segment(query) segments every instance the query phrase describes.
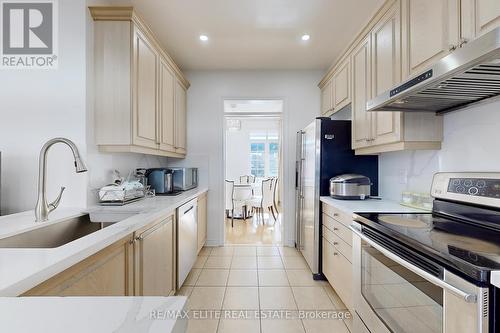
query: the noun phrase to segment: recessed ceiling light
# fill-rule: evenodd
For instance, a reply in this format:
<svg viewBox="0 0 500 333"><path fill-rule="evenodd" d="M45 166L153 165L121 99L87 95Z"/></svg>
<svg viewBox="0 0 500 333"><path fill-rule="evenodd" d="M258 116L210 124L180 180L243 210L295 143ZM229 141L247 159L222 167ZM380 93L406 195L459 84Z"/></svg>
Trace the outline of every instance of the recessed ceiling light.
<svg viewBox="0 0 500 333"><path fill-rule="evenodd" d="M208 39L209 39L207 35L200 35L199 38L201 41L208 41Z"/></svg>
<svg viewBox="0 0 500 333"><path fill-rule="evenodd" d="M310 39L310 35L306 34L305 34L300 38L304 41L308 41Z"/></svg>

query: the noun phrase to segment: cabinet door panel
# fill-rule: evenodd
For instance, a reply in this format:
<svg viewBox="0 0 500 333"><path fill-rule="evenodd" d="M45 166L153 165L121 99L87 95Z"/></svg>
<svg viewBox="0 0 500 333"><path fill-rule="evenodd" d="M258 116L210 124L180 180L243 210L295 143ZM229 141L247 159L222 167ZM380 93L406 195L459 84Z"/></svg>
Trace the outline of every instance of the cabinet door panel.
<svg viewBox="0 0 500 333"><path fill-rule="evenodd" d="M332 93L333 95L332 86L332 79L330 79L326 84L321 91L321 114L324 115L331 111L333 107L333 103L332 98L333 98Z"/></svg>
<svg viewBox="0 0 500 333"><path fill-rule="evenodd" d="M476 33L478 36L492 30L500 25L500 1L496 0L475 0L476 22Z"/></svg>
<svg viewBox="0 0 500 333"><path fill-rule="evenodd" d="M161 117L160 132L160 150L175 151L174 144L175 146L175 81L175 77L167 64L163 60L160 63L160 113Z"/></svg>
<svg viewBox="0 0 500 333"><path fill-rule="evenodd" d="M366 111L366 103L371 96L371 74L370 39L366 38L353 52L352 59L352 103L353 121L352 125L353 129L353 147L354 149L367 146L371 137L371 114Z"/></svg>
<svg viewBox="0 0 500 333"><path fill-rule="evenodd" d="M136 294L139 296L170 296L174 291L174 228L173 217L169 217L167 220L160 222L154 226L140 234L136 246Z"/></svg>
<svg viewBox="0 0 500 333"><path fill-rule="evenodd" d="M400 6L398 1L389 11L375 27L372 33L372 68L373 96L379 95L401 81L401 51ZM400 132L401 116L401 112L376 112L373 116L372 125L375 138L374 144L382 144L400 141L401 137Z"/></svg>
<svg viewBox="0 0 500 333"><path fill-rule="evenodd" d="M177 152L182 153L186 153L186 130L187 132L186 123L187 119L186 101L186 91L179 81L176 81L176 85L175 92L176 95L175 100L175 104L176 130L176 141L175 145Z"/></svg>
<svg viewBox="0 0 500 333"><path fill-rule="evenodd" d="M134 92L135 97L134 114L134 144L151 148L157 148L157 77L158 55L154 48L140 32L136 31L134 46L135 79Z"/></svg>
<svg viewBox="0 0 500 333"><path fill-rule="evenodd" d="M333 95L334 99L334 108L337 110L342 108L347 105L350 101L350 74L349 76L350 66L349 59L344 62L344 63L339 69L337 73L334 78L334 91Z"/></svg>
<svg viewBox="0 0 500 333"><path fill-rule="evenodd" d="M200 251L205 244L207 237L207 196L205 193L198 201L198 207L197 205L198 213L197 215L198 219L198 252Z"/></svg>
<svg viewBox="0 0 500 333"><path fill-rule="evenodd" d="M406 0L405 4L407 7L408 33L407 31L408 62L407 75L412 75L418 73L438 60L450 53L452 47L457 47L459 36L459 8L458 0Z"/></svg>

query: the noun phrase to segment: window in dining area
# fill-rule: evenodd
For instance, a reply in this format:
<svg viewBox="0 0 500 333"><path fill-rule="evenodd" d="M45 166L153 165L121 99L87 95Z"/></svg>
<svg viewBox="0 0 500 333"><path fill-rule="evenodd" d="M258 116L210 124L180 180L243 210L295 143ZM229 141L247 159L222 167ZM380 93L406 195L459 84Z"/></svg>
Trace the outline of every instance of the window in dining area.
<svg viewBox="0 0 500 333"><path fill-rule="evenodd" d="M278 177L279 173L279 160L280 156L279 152L279 137L278 133L260 133L258 134L250 133L250 174L258 178L271 177Z"/></svg>

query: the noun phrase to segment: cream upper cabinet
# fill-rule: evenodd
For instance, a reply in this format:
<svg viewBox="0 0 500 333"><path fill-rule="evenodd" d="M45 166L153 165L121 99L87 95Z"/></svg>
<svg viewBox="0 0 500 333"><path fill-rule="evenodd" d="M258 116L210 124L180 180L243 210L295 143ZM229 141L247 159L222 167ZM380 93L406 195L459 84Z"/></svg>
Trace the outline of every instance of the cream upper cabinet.
<svg viewBox="0 0 500 333"><path fill-rule="evenodd" d="M333 78L333 95L332 97L334 110L339 110L351 103L351 99L350 74L350 58L348 57L340 66L336 71Z"/></svg>
<svg viewBox="0 0 500 333"><path fill-rule="evenodd" d="M175 93L175 117L176 121L175 146L177 153L185 154L186 150L187 132L187 123L186 94L186 90L180 82L176 80Z"/></svg>
<svg viewBox="0 0 500 333"><path fill-rule="evenodd" d="M478 37L500 26L500 1L496 0L461 0L461 27L462 29L461 34L465 42Z"/></svg>
<svg viewBox="0 0 500 333"><path fill-rule="evenodd" d="M155 149L158 148L157 117L157 67L159 59L158 54L145 36L135 28L134 35L134 69L135 67L133 89L135 102L133 106L134 123L133 130L133 144Z"/></svg>
<svg viewBox="0 0 500 333"><path fill-rule="evenodd" d="M371 49L370 38L366 37L353 51L351 56L352 72L352 145L354 149L364 147L370 144L371 134L371 120L372 114L366 111L366 103L371 96L371 56L370 58Z"/></svg>
<svg viewBox="0 0 500 333"><path fill-rule="evenodd" d="M372 52L372 96L376 96L384 92L401 81L401 34L400 3L396 2L386 13L373 29L371 34ZM372 118L372 129L374 144L378 145L400 141L401 139L401 118L402 116L400 112L374 112Z"/></svg>
<svg viewBox="0 0 500 333"><path fill-rule="evenodd" d="M175 256L174 217L171 216L163 220L136 233L135 244L135 296L171 296L175 291L175 264L174 260Z"/></svg>
<svg viewBox="0 0 500 333"><path fill-rule="evenodd" d="M185 125L181 129L182 136L177 132L176 125L185 123L185 92L189 88L189 84L178 67L160 46L150 29L131 7L89 7L94 21L95 107L95 137L99 150L106 152L131 152L174 157L184 157L186 153L185 146ZM177 120L178 104L184 111ZM184 94L184 98L179 98L178 94ZM176 149L177 144L182 148Z"/></svg>
<svg viewBox="0 0 500 333"><path fill-rule="evenodd" d="M402 9L404 24L403 45L403 78L405 78L421 72L426 68L430 66L443 57L454 51L459 46L460 32L460 0L402 0Z"/></svg>
<svg viewBox="0 0 500 333"><path fill-rule="evenodd" d="M332 111L333 109L333 82L331 78L321 89L321 115L326 115Z"/></svg>
<svg viewBox="0 0 500 333"><path fill-rule="evenodd" d="M160 149L162 150L175 152L175 76L168 65L162 58L160 64L160 98L159 102L160 108L160 121L159 125L160 133Z"/></svg>

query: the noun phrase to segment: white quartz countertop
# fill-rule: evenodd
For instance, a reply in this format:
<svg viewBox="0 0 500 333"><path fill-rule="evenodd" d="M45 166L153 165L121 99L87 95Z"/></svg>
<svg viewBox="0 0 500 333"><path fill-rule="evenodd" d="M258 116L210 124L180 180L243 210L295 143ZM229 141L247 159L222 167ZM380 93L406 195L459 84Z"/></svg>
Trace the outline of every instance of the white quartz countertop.
<svg viewBox="0 0 500 333"><path fill-rule="evenodd" d="M206 192L207 188L197 188L183 193L174 197L154 197L122 207L92 207L85 209L60 208L52 213L48 221L41 223L34 223L34 211L10 215L0 217L0 239L31 230L43 227L48 224L61 222L69 218L80 216L89 212L104 215L111 213L115 214L122 214L122 220L103 229L56 248L0 248L0 296L17 296L23 293L128 235L156 220L174 212L176 208Z"/></svg>
<svg viewBox="0 0 500 333"><path fill-rule="evenodd" d="M111 332L132 333L178 333L185 332L187 327L187 320L183 319L185 306L187 301L187 297L0 297L0 320L2 332L30 333L37 332L64 333L70 332L75 333L107 333Z"/></svg>
<svg viewBox="0 0 500 333"><path fill-rule="evenodd" d="M429 211L422 210L415 208L404 206L395 201L383 199L350 200L340 200L327 196L323 196L319 199L324 203L333 206L340 210L350 214L361 213L426 213Z"/></svg>

